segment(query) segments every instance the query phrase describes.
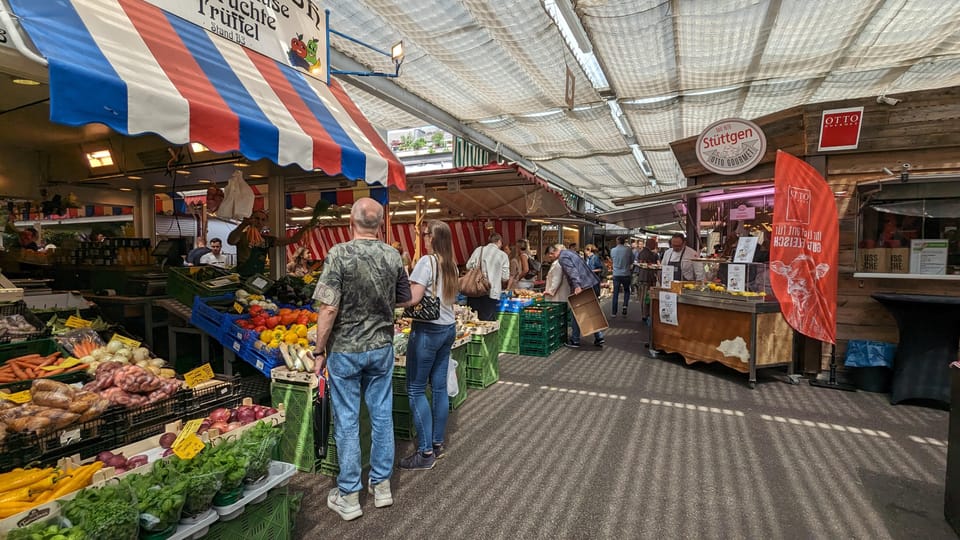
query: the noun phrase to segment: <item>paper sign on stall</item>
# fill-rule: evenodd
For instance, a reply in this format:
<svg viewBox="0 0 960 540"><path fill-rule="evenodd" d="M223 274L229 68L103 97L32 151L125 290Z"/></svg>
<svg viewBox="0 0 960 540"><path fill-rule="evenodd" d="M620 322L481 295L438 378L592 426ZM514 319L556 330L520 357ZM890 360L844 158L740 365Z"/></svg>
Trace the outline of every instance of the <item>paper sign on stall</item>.
<svg viewBox="0 0 960 540"><path fill-rule="evenodd" d="M942 275L946 274L947 259L948 255L949 240L912 239L910 249L910 269L912 273L932 275Z"/></svg>
<svg viewBox="0 0 960 540"><path fill-rule="evenodd" d="M677 305L677 294L672 292L660 291L659 295L660 323L667 324L678 326Z"/></svg>
<svg viewBox="0 0 960 540"><path fill-rule="evenodd" d="M738 243L734 258L734 262L743 263L753 262L758 243L758 238L753 236L746 236L738 238Z"/></svg>
<svg viewBox="0 0 960 540"><path fill-rule="evenodd" d="M188 388L192 388L206 381L214 378L214 374L209 363L207 363L184 374L185 383Z"/></svg>
<svg viewBox="0 0 960 540"><path fill-rule="evenodd" d="M661 269L661 288L666 289L671 288L674 276L675 267L664 264Z"/></svg>
<svg viewBox="0 0 960 540"><path fill-rule="evenodd" d="M742 264L731 264L727 266L727 290L731 292L744 292L745 288L746 274L746 265Z"/></svg>

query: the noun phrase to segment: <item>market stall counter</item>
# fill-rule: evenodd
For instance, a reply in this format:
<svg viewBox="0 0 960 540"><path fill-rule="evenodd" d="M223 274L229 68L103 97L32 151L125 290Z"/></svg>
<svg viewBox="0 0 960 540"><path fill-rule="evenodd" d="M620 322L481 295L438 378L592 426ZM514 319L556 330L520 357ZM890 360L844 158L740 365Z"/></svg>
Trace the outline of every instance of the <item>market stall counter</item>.
<svg viewBox="0 0 960 540"><path fill-rule="evenodd" d="M751 389L755 387L758 369L782 366L787 366L789 374L793 374L794 341L792 329L782 316L778 302L757 298L740 298L723 293L686 290L676 296L675 324L667 324L661 310L660 293L673 291L655 288L651 290L652 327L650 341L650 350L681 354L688 365L697 362L717 362L749 376L748 383Z"/></svg>

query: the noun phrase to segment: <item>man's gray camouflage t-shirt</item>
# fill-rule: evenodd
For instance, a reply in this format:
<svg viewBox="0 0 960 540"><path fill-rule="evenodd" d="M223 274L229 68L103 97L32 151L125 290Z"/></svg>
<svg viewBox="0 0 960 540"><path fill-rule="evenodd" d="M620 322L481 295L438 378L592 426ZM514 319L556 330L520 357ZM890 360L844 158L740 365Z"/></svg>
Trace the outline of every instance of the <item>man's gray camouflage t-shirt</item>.
<svg viewBox="0 0 960 540"><path fill-rule="evenodd" d="M401 276L405 277L400 252L380 240L353 240L335 246L329 251L314 294L314 299L321 303L338 307L339 311L327 344L327 352L365 352L383 347L392 343L394 332L393 322L397 283Z"/></svg>

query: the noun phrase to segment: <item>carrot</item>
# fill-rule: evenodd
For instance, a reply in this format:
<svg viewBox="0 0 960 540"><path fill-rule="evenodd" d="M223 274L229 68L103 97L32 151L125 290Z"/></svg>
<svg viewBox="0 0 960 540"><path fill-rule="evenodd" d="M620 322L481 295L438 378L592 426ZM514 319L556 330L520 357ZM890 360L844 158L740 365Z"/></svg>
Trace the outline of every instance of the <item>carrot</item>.
<svg viewBox="0 0 960 540"><path fill-rule="evenodd" d="M13 376L0 375L0 383L6 383L15 382L16 380Z"/></svg>
<svg viewBox="0 0 960 540"><path fill-rule="evenodd" d="M8 360L8 362L17 362L30 359L39 357L42 356L37 353L30 353L32 354L25 355Z"/></svg>
<svg viewBox="0 0 960 540"><path fill-rule="evenodd" d="M85 370L89 367L89 363L81 363L66 370L65 373L69 373L77 371Z"/></svg>
<svg viewBox="0 0 960 540"><path fill-rule="evenodd" d="M46 371L45 377L49 377L54 375L58 375L63 373L66 371L64 367L59 369L48 371Z"/></svg>
<svg viewBox="0 0 960 540"><path fill-rule="evenodd" d="M51 365L57 362L58 358L54 356L50 357L48 357L44 359L35 366L37 367L43 367Z"/></svg>
<svg viewBox="0 0 960 540"><path fill-rule="evenodd" d="M18 365L14 363L9 363L11 367L15 376L20 380L24 380L28 378L27 374Z"/></svg>

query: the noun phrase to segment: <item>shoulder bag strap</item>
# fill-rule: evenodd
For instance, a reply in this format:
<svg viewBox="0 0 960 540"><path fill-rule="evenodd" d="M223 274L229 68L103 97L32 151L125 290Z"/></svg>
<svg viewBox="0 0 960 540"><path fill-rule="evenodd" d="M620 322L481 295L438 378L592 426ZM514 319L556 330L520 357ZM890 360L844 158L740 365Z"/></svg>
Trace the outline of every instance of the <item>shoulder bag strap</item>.
<svg viewBox="0 0 960 540"><path fill-rule="evenodd" d="M437 255L431 255L431 263L433 267L433 276L432 293L435 298L437 298L437 284L439 277L439 259Z"/></svg>

